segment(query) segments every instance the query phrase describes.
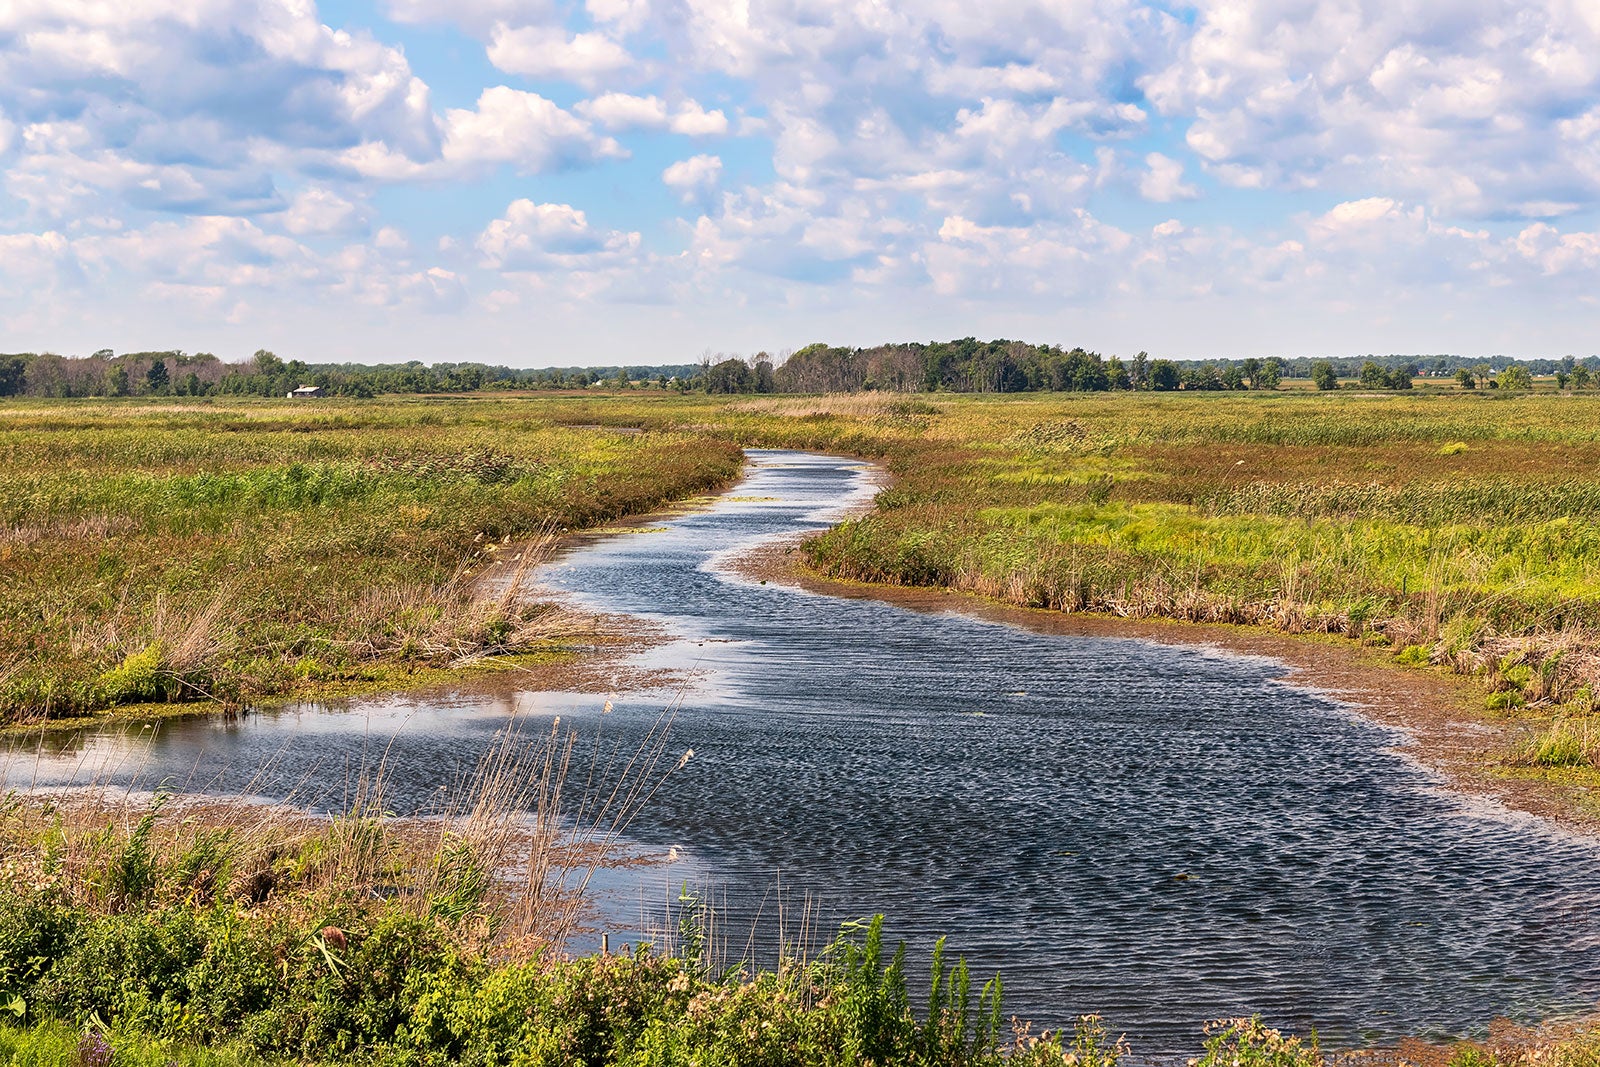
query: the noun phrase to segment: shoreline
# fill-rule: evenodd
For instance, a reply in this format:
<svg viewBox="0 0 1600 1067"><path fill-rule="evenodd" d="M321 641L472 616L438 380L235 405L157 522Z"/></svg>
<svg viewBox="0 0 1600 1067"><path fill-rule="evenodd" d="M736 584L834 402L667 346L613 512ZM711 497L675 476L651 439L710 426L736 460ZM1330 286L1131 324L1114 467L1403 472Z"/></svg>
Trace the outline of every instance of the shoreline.
<svg viewBox="0 0 1600 1067"><path fill-rule="evenodd" d="M1311 634L1287 634L1259 627L1150 618L1140 619L1022 607L955 590L867 583L829 578L806 568L799 551L802 535L756 546L725 561L728 570L750 581L786 586L816 595L876 601L924 613L954 612L1039 633L1071 637L1132 638L1180 648L1220 650L1232 654L1267 657L1286 665L1285 684L1331 697L1377 725L1403 733L1407 742L1393 746L1404 757L1441 776L1454 791L1513 813L1538 818L1588 838L1600 839L1600 796L1592 783L1557 774L1515 776L1501 758L1522 731L1522 724L1510 717L1496 717L1482 706L1482 692L1472 678L1433 668L1408 667L1393 663L1387 648L1360 645L1342 636Z"/></svg>

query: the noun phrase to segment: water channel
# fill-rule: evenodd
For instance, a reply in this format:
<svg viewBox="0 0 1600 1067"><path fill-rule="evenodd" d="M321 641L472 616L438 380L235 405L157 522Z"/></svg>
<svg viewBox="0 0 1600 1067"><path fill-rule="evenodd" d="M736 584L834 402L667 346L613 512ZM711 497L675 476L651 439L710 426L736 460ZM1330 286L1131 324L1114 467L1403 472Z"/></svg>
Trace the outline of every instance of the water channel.
<svg viewBox="0 0 1600 1067"><path fill-rule="evenodd" d="M1202 1019L1254 1012L1337 1046L1474 1032L1501 1014L1526 1020L1591 1007L1600 996L1600 849L1592 842L1451 792L1403 754L1403 739L1328 696L1290 686L1274 660L1118 638L1049 636L956 614L919 613L874 601L825 597L739 577L725 563L757 542L824 527L871 494L869 473L854 461L802 453L753 451L746 481L710 507L569 551L542 580L585 609L654 619L671 638L635 657L634 668L679 671L672 687L620 693L608 715L595 693L473 693L357 700L339 708L292 707L226 723L210 718L95 730L52 750L14 748L5 765L8 786L178 780L189 788L266 797L317 781L329 807L338 808L350 770L386 756L391 808L419 808L470 767L512 716L547 731L550 717L629 745L676 702L672 749L695 751L628 829L631 839L676 861L610 885L607 923L633 931L687 879L716 901L731 942L771 943L780 880L792 916L802 900L826 923L877 913L923 954L942 933L980 975L1003 973L1009 1011L1053 1025L1093 1010L1146 1056L1195 1050Z"/></svg>

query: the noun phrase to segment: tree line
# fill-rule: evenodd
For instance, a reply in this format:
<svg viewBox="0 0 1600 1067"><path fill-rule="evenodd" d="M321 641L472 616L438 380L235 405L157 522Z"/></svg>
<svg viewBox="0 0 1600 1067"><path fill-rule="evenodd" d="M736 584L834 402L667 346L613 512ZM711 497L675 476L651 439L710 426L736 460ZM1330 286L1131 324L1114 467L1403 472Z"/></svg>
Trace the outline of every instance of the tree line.
<svg viewBox="0 0 1600 1067"><path fill-rule="evenodd" d="M364 397L386 394L461 393L495 390L655 389L729 394L856 392L860 391L1013 393L1035 392L1272 390L1287 378L1308 378L1320 389L1337 389L1342 381L1365 390L1409 390L1418 376L1453 377L1462 389L1530 389L1533 375L1554 375L1559 389L1600 386L1600 358L1515 361L1503 355L1480 361L1457 356L1278 357L1192 361L1154 358L1142 351L1127 359L1082 349L1001 339L982 341L969 337L951 341L886 344L863 348L811 344L789 355L758 352L748 357L708 353L695 364L546 368L516 368L472 362L361 364L313 364L260 350L244 362L228 363L207 352L189 354L176 350L117 353L105 349L81 358L48 353L0 355L0 396L74 397L163 395L178 396L239 395L281 396L301 386L316 386L329 395Z"/></svg>
<svg viewBox="0 0 1600 1067"><path fill-rule="evenodd" d="M0 396L81 397L254 395L280 397L301 386L314 386L333 396L370 397L383 394L476 392L486 390L567 390L597 387L678 389L701 388L699 364L552 368L514 368L467 362L426 365L417 361L388 365L313 364L260 350L246 361L230 364L209 353L187 354L179 350L115 353L103 350L86 357L71 357L48 353L0 354Z"/></svg>

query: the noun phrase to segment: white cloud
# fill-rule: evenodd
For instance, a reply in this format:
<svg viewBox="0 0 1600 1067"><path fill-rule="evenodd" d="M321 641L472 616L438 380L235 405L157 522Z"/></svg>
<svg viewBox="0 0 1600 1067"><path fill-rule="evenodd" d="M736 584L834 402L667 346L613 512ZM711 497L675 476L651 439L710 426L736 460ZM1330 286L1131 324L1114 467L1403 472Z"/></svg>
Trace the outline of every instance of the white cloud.
<svg viewBox="0 0 1600 1067"><path fill-rule="evenodd" d="M576 104L575 110L609 129L620 130L639 128L655 129L664 128L670 119L666 103L657 96L639 96L618 92L611 92Z"/></svg>
<svg viewBox="0 0 1600 1067"><path fill-rule="evenodd" d="M721 110L706 111L695 101L687 101L678 107L670 120L669 127L673 132L694 137L716 136L725 134L728 129L728 120Z"/></svg>
<svg viewBox="0 0 1600 1067"><path fill-rule="evenodd" d="M1559 214L1600 198L1600 177L1593 166L1593 142L1571 118L1600 94L1600 34L1587 4L1553 0L1525 4L1499 0L1453 0L1427 5L1394 4L1378 0L1202 0L1195 27L1170 63L1143 76L1139 82L1161 113L1189 122L1188 144L1221 180L1245 188L1359 188L1427 199L1444 210L1478 216Z"/></svg>
<svg viewBox="0 0 1600 1067"><path fill-rule="evenodd" d="M304 190L294 197L284 215L284 226L291 234L304 235L350 234L365 227L365 212L358 205L326 188L313 187Z"/></svg>
<svg viewBox="0 0 1600 1067"><path fill-rule="evenodd" d="M641 238L637 232L603 231L590 226L585 212L566 204L536 203L526 198L511 203L502 217L491 222L477 239L476 246L489 266L503 271L592 270L619 265L638 254Z"/></svg>
<svg viewBox="0 0 1600 1067"><path fill-rule="evenodd" d="M487 54L491 62L502 71L537 78L555 78L587 85L598 84L606 77L631 68L636 62L623 47L610 37L600 32L582 32L568 38L566 31L556 26L533 26L509 27L500 23L493 30Z"/></svg>
<svg viewBox="0 0 1600 1067"><path fill-rule="evenodd" d="M521 174L532 174L593 163L604 158L622 158L626 153L614 139L597 135L590 124L538 94L499 86L484 90L474 109L451 109L445 113L443 145L438 157L418 162L392 150L380 143L367 143L343 153L339 162L364 177L390 181L456 177L498 164L510 164Z"/></svg>
<svg viewBox="0 0 1600 1067"><path fill-rule="evenodd" d="M1148 169L1140 180L1140 193L1145 199L1162 203L1196 198L1199 194L1195 186L1184 181L1184 163L1156 151L1146 155L1145 162Z"/></svg>
<svg viewBox="0 0 1600 1067"><path fill-rule="evenodd" d="M712 189L719 181L723 165L721 159L714 155L702 154L670 164L662 173L662 180L669 187L680 193L686 200Z"/></svg>
<svg viewBox="0 0 1600 1067"><path fill-rule="evenodd" d="M730 125L722 110L707 111L696 101L684 99L671 108L658 96L641 96L612 92L578 103L574 110L612 130L643 129L667 129L693 138L726 134Z"/></svg>

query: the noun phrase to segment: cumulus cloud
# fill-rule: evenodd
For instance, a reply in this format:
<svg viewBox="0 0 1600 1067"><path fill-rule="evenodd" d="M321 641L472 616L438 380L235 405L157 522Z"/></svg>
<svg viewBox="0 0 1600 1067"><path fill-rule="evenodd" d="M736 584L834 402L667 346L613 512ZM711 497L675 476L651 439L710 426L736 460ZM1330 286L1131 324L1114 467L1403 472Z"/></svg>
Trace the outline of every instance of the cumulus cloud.
<svg viewBox="0 0 1600 1067"><path fill-rule="evenodd" d="M1588 5L1552 0L1530 4L1476 0L1450 0L1438 5L1398 5L1375 0L1205 0L1197 5L1197 23L1169 63L1142 76L1139 84L1161 113L1190 122L1187 143L1220 179L1243 188L1368 188L1427 199L1446 210L1481 216L1560 214L1593 202L1600 191L1593 165L1593 132L1572 117L1591 105L1600 87L1600 24Z"/></svg>
<svg viewBox="0 0 1600 1067"><path fill-rule="evenodd" d="M701 137L727 134L729 127L728 119L722 110L707 110L694 100L684 100L671 107L658 96L640 96L617 92L611 92L580 102L574 110L611 130L652 129L665 130L693 137Z"/></svg>
<svg viewBox="0 0 1600 1067"><path fill-rule="evenodd" d="M591 226L585 212L566 204L536 203L525 198L511 202L503 216L491 222L478 237L476 246L487 264L496 269L514 272L556 269L591 270L617 266L636 255L642 238L637 232L605 231Z"/></svg>
<svg viewBox="0 0 1600 1067"><path fill-rule="evenodd" d="M1179 200L1193 199L1199 195L1196 187L1184 181L1184 163L1158 152L1152 152L1146 156L1145 163L1148 169L1140 179L1140 193L1145 199L1163 203Z"/></svg>
<svg viewBox="0 0 1600 1067"><path fill-rule="evenodd" d="M715 155L701 154L669 165L662 173L662 179L665 184L687 199L692 199L697 195L714 187L719 181L723 165L721 159Z"/></svg>
<svg viewBox="0 0 1600 1067"><path fill-rule="evenodd" d="M293 198L284 214L284 226L291 234L304 235L350 234L365 227L365 212L357 204L326 188L312 187L302 191Z"/></svg>
<svg viewBox="0 0 1600 1067"><path fill-rule="evenodd" d="M392 181L460 176L497 164L509 164L522 174L533 174L627 155L614 139L597 134L589 123L535 93L499 86L484 90L473 109L449 109L444 116L442 149L436 157L421 161L413 160L380 142L369 142L341 154L340 162L363 177Z"/></svg>
<svg viewBox="0 0 1600 1067"><path fill-rule="evenodd" d="M607 77L629 69L636 63L624 47L601 32L582 32L569 37L565 30L555 26L531 26L511 27L501 24L494 28L487 52L490 61L502 71L538 78L555 78L585 85L597 84Z"/></svg>

